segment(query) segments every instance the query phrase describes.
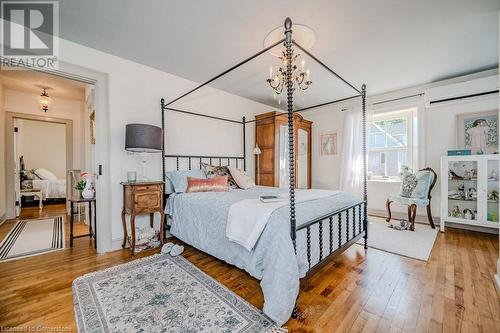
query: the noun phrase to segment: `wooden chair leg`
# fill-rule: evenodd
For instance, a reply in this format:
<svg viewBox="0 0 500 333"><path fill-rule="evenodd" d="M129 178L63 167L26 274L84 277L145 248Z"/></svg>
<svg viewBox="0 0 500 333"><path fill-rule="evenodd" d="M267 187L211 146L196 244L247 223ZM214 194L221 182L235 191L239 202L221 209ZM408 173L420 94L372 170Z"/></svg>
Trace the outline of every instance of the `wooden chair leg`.
<svg viewBox="0 0 500 333"><path fill-rule="evenodd" d="M433 229L435 229L435 227L432 216L431 211L431 207L430 202L427 206L427 216L430 224Z"/></svg>
<svg viewBox="0 0 500 333"><path fill-rule="evenodd" d="M417 206L413 204L409 207L408 214L409 212L409 225L410 231L414 231L415 229L414 225L415 221L416 213Z"/></svg>
<svg viewBox="0 0 500 333"><path fill-rule="evenodd" d="M392 201L391 201L388 199L387 198L386 204L386 208L388 215L386 219L386 222L390 222L392 216L391 213L390 204L391 206Z"/></svg>

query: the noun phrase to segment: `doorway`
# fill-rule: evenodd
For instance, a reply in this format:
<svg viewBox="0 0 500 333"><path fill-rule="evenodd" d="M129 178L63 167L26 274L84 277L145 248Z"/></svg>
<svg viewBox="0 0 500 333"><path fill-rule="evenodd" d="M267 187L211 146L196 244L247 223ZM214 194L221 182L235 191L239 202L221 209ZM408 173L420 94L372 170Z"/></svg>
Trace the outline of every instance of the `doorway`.
<svg viewBox="0 0 500 333"><path fill-rule="evenodd" d="M69 236L89 233L80 231L89 228L90 220L95 225L95 215L89 216L90 206L83 204L77 204L72 212L67 209L66 200L75 197L75 184L79 181L82 173L95 173L95 148L91 147L95 142L96 132L89 126L95 122L95 110L93 102L94 85L46 73L25 70L2 73L0 79L5 97L4 101L6 138L6 178L7 206L10 219L5 224L0 231L0 240L17 228L19 222L26 220L31 224L33 238L23 238L28 243L44 233L40 226L48 219L55 219L46 223L55 231L51 234L45 233L51 244L62 239L63 244L69 243ZM45 93L51 100L49 105L42 108L39 102ZM71 217L75 220L74 229L66 230ZM60 233L55 236L57 227ZM88 116L91 111L93 120ZM62 222L56 219L62 216ZM40 95L40 87L44 88ZM92 143L88 137L94 138Z"/></svg>

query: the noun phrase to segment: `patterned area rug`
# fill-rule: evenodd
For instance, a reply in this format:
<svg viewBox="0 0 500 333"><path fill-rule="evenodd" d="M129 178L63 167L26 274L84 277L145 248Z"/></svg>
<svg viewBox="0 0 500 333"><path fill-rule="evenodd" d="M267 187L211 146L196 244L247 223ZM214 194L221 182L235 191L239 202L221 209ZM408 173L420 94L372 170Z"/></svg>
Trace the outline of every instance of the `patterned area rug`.
<svg viewBox="0 0 500 333"><path fill-rule="evenodd" d="M76 318L79 332L183 332L187 333L202 332L224 333L237 332L253 333L266 332L286 332L286 330L276 327L272 321L256 308L201 271L181 256L173 257L169 255L159 254L137 260L102 271L88 274L78 278L73 283L73 292Z"/></svg>
<svg viewBox="0 0 500 333"><path fill-rule="evenodd" d="M31 256L38 255L57 250L64 249L64 231L63 216L51 218L45 218L19 221L10 231L0 245L0 262L3 261L18 259Z"/></svg>

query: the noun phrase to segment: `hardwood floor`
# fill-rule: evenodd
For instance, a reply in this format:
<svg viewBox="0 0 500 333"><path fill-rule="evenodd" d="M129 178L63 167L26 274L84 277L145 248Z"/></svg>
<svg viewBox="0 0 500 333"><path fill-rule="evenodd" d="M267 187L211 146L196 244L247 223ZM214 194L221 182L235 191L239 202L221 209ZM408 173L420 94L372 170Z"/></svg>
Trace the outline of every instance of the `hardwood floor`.
<svg viewBox="0 0 500 333"><path fill-rule="evenodd" d="M456 229L448 229L445 234L439 233L429 261L423 262L371 249L365 251L360 245L354 245L342 255L329 262L318 272L302 282L299 303L299 318L289 321L285 326L295 332L500 332L500 301L492 281L499 253L497 236L464 231ZM0 264L0 325L4 327L34 326L57 327L67 327L76 332L73 310L71 284L75 278L86 273L106 268L132 260L127 249L97 256L88 238L76 239L73 248L38 256ZM256 306L262 308L263 298L258 281L252 278L246 273L188 246L183 255L201 269ZM64 207L46 209L43 214L64 214ZM12 221L0 226L0 237L4 236L12 225ZM35 218L37 210L24 212L22 218ZM159 251L152 250L139 254L136 259ZM87 231L82 225L82 233Z"/></svg>

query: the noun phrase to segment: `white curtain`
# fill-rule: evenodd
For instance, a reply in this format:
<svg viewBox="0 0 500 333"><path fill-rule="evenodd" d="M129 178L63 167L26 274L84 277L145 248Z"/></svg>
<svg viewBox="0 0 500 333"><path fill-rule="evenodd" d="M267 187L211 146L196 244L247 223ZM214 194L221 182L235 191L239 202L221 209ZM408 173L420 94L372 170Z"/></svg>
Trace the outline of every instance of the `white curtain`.
<svg viewBox="0 0 500 333"><path fill-rule="evenodd" d="M342 158L342 162L340 178L340 186L341 190L351 193L361 198L363 197L363 167L362 144L362 114L361 110L350 110L345 117L344 126Z"/></svg>

